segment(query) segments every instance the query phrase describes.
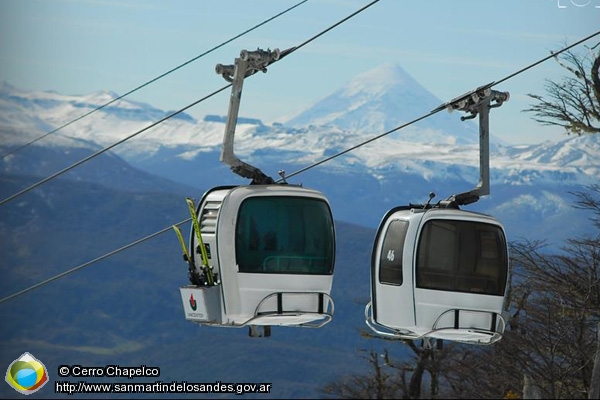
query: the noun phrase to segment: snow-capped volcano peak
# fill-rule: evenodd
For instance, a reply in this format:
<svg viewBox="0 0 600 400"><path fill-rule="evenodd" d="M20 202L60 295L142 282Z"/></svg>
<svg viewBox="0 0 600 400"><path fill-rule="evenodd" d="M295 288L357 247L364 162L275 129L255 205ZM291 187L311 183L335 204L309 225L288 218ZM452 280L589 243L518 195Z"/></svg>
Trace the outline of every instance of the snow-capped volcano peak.
<svg viewBox="0 0 600 400"><path fill-rule="evenodd" d="M109 90L99 91L82 97L84 100L92 105L96 105L100 106L113 101L120 96L114 92Z"/></svg>
<svg viewBox="0 0 600 400"><path fill-rule="evenodd" d="M416 88L421 86L397 64L391 63L387 63L357 76L342 89L347 96L353 96L362 92L373 96L384 95L390 88L400 86Z"/></svg>
<svg viewBox="0 0 600 400"><path fill-rule="evenodd" d="M426 89L401 67L393 63L386 63L357 76L341 88L288 121L287 125L298 127L329 125L358 133L379 134L396 128L428 113L443 102ZM394 134L395 137L412 142L456 144L473 144L478 142L477 126L470 122L461 122L458 114L439 113L427 119Z"/></svg>

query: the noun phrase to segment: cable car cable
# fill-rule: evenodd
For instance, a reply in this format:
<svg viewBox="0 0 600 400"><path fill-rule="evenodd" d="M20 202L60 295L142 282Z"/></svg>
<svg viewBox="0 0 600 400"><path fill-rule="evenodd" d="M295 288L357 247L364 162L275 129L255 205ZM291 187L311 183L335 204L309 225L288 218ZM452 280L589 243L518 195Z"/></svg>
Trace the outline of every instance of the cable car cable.
<svg viewBox="0 0 600 400"><path fill-rule="evenodd" d="M4 153L0 157L0 158L4 158L9 155L15 153L32 144L78 121L96 112L133 93L155 82L189 64L214 51L250 32L288 12L308 1L309 0L303 0L287 9L273 16L237 35L193 58L152 79L121 95L93 109L41 136L21 146Z"/></svg>
<svg viewBox="0 0 600 400"><path fill-rule="evenodd" d="M340 152L290 174L284 176L287 178L292 177L331 160L365 145L369 143L415 123L431 116L444 109L444 107L438 107L430 112L409 122L381 134ZM552 52L549 56L543 58L497 81L494 81L487 86L490 88L508 80L544 62L551 58L555 57L568 50L596 36L600 35L600 30L556 52ZM281 182L284 178L282 178L276 182Z"/></svg>
<svg viewBox="0 0 600 400"><path fill-rule="evenodd" d="M0 201L0 205L5 203L28 192L33 189L63 174L88 161L123 143L128 140L163 122L181 113L207 99L230 87L231 83L194 102L177 111L170 114L142 129L104 148L53 174L6 198Z"/></svg>
<svg viewBox="0 0 600 400"><path fill-rule="evenodd" d="M548 56L538 61L511 74L500 80L494 82L491 87L495 86L516 76L546 61L551 58L553 58L570 49L596 36L600 34L600 30L564 48L557 52L553 52Z"/></svg>
<svg viewBox="0 0 600 400"><path fill-rule="evenodd" d="M89 266L95 263L118 253L155 237L172 229L172 227L181 225L191 220L191 218L187 219L144 237L94 259L79 265L31 286L13 294L0 299L0 304L11 299L33 290L53 281Z"/></svg>
<svg viewBox="0 0 600 400"><path fill-rule="evenodd" d="M229 84L179 110L170 114L156 122L103 149L102 149L83 159L24 189L0 201L1 205L59 176L84 163L109 150L117 146L145 131L175 116L192 107L226 89L233 85ZM281 56L279 60L304 46L344 22L381 0L375 0L329 27L323 31L312 37L299 45L285 51Z"/></svg>
<svg viewBox="0 0 600 400"><path fill-rule="evenodd" d="M172 229L173 223L167 227L161 230L104 255L80 265L37 284L31 286L16 293L0 299L0 303L4 302L64 276L88 266L96 262L104 259L123 250L130 248L137 244L166 232ZM310 169L333 159L339 156L362 146L400 129L408 126L441 111L441 109L436 109L425 115L403 125L386 132L346 150L329 157L286 176L277 182L289 177L297 175ZM503 82L545 61L554 56L558 55L567 50L595 36L600 35L600 31L595 33L553 54L549 57L546 57L540 61L534 63L496 82L498 83ZM176 224L179 225L191 221L191 217ZM230 84L224 88L222 90L230 86Z"/></svg>
<svg viewBox="0 0 600 400"><path fill-rule="evenodd" d="M440 109L434 110L427 114L417 118L409 122L392 129L379 135L369 139L359 144L328 157L313 164L303 168L295 172L288 175L285 175L285 179L292 177L306 171L340 156L356 149L362 146L381 138L394 132L409 126L417 122L427 118L442 110ZM282 178L276 182L281 182L284 178Z"/></svg>
<svg viewBox="0 0 600 400"><path fill-rule="evenodd" d="M370 3L344 18L338 22L323 31L312 37L307 40L299 45L296 46L281 53L278 61L295 51L303 47L307 44L311 42L343 23L380 1L381 0L375 0Z"/></svg>

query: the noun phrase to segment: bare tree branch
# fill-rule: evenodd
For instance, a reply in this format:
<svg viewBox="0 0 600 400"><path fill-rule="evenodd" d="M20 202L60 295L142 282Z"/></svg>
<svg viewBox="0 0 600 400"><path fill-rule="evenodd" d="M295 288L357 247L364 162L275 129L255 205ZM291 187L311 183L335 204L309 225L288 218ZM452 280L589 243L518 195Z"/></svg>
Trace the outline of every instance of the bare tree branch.
<svg viewBox="0 0 600 400"><path fill-rule="evenodd" d="M573 75L564 78L562 82L558 83L551 80L546 80L545 89L547 98L536 94L527 94L536 102L523 111L532 113L532 119L541 124L559 126L565 129L566 134L574 134L578 135L594 133L600 133L600 48L596 54L591 51L593 59L588 56L579 56L570 51L565 52L555 58L560 65Z"/></svg>

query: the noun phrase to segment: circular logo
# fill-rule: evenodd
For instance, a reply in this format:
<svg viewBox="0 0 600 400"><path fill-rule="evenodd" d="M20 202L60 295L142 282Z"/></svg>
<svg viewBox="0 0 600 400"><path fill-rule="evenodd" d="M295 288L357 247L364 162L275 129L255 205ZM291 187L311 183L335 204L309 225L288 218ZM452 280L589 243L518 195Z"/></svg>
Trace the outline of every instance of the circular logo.
<svg viewBox="0 0 600 400"><path fill-rule="evenodd" d="M8 367L5 380L12 387L20 393L28 395L37 391L48 382L48 375L45 366L38 360L29 353L26 352L18 359L14 361Z"/></svg>

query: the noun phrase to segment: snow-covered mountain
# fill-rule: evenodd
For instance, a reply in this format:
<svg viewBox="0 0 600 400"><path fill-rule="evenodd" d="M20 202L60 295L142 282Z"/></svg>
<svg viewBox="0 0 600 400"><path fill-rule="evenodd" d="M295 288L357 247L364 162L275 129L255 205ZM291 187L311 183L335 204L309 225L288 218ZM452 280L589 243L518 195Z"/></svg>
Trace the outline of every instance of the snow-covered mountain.
<svg viewBox="0 0 600 400"><path fill-rule="evenodd" d="M284 124L266 126L256 119L239 119L236 132L236 154L259 163L266 157L272 162L279 160L299 165L311 163L345 150L408 122L443 103L422 87L397 64L385 64L355 78L345 86ZM478 126L471 121L461 122L458 115L442 112L411 126L392 133L355 150L332 162L330 168L358 168L382 179L390 169L418 175L426 179L447 177L454 174L470 181L477 180L478 146ZM529 146L506 146L492 138L491 168L493 181L512 183L566 181L583 184L593 183L598 175L599 144L595 136L566 138L562 141ZM114 92L101 92L83 96L68 96L50 92L25 92L3 83L0 87L0 136L3 146L17 146L28 142L118 97ZM119 145L114 151L132 163L165 157L191 161L202 154L220 150L224 128L224 117L207 116L200 122L186 114L180 114ZM151 125L168 114L149 105L128 100L120 100L42 139L41 145L109 146Z"/></svg>
<svg viewBox="0 0 600 400"><path fill-rule="evenodd" d="M424 201L429 191L438 192L438 199L470 189L478 182L478 127L471 121L461 122L458 113L442 112L409 127L381 137L293 178L293 182L316 188L327 194L335 208L336 218L368 226L375 226L385 211L393 205ZM386 64L358 76L346 85L284 124L265 125L260 120L240 118L236 129L235 150L239 157L275 177L280 169L288 174L351 148L416 118L444 103L421 86L398 65ZM531 234L531 224L539 226L540 233L549 231L543 224L552 222L557 234L566 235L569 231L558 227L566 221L575 222L570 194L574 187L596 183L600 172L600 138L596 136L567 137L560 141L527 146L507 146L492 137L491 162L491 195L473 206L521 225L513 227L513 232ZM114 152L137 168L204 190L211 186L227 183L247 183L218 161L225 125L223 116L206 116L203 121L181 114L139 134L114 148ZM0 152L4 152L24 144L116 98L114 93L102 92L84 96L68 96L50 92L26 92L3 83L0 87ZM122 99L36 142L36 146L88 147L93 151L113 144L148 127L169 113L146 104ZM11 164L20 157L26 157L28 151L24 149L2 159L2 171L15 171Z"/></svg>
<svg viewBox="0 0 600 400"><path fill-rule="evenodd" d="M387 63L356 77L340 89L319 101L295 117L287 121L286 125L295 127L316 126L333 126L344 130L374 135L388 131L415 119L439 106L442 102L418 83L397 64ZM457 118L446 113L436 115L392 135L396 140L424 143L461 145L478 143L478 127L472 123L461 123Z"/></svg>

